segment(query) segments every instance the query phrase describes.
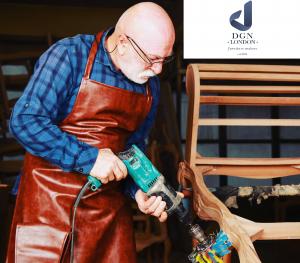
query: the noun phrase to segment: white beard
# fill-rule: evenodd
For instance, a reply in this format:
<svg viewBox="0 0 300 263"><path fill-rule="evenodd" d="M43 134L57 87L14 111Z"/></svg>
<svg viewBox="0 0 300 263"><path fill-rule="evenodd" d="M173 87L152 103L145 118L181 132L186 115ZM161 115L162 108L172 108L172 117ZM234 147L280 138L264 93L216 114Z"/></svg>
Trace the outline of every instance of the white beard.
<svg viewBox="0 0 300 263"><path fill-rule="evenodd" d="M137 83L142 84L148 81L149 78L154 76L156 75L152 70L148 69L149 70L146 70L138 74L138 76L137 76L139 80L140 80L142 81Z"/></svg>
<svg viewBox="0 0 300 263"><path fill-rule="evenodd" d="M127 63L123 63L121 60L119 63L120 66L119 66L124 75L130 80L134 82L139 84L143 84L147 82L149 78L155 76L156 74L150 69L145 70L143 71L139 71L142 69L139 67L132 67L132 65Z"/></svg>

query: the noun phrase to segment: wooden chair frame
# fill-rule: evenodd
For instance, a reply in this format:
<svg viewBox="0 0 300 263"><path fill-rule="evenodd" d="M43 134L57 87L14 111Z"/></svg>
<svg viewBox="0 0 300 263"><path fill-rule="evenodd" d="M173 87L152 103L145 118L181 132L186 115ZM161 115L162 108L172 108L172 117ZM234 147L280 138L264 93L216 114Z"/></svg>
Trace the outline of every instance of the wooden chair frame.
<svg viewBox="0 0 300 263"><path fill-rule="evenodd" d="M300 239L300 222L270 223L258 223L233 215L206 187L203 179L204 175L223 175L259 179L274 178L300 174L300 158L229 158L207 157L203 156L197 152L198 126L300 126L300 119L239 119L201 118L199 112L200 104L223 105L278 106L300 106L300 97L290 96L281 96L285 94L300 94L300 86L290 85L292 83L300 82L300 66L258 65L218 64L192 64L187 67L186 78L186 86L189 99L186 152L186 163L181 164L179 172L179 180L183 185L192 184L194 196L194 210L201 219L217 221L222 229L227 233L238 253L241 263L253 263L260 262L252 242L256 240L289 239ZM201 85L202 80L212 80L218 83L225 80L240 81L253 81L266 82L266 85L214 85ZM280 86L273 83L285 82ZM277 93L278 97L270 96Z"/></svg>

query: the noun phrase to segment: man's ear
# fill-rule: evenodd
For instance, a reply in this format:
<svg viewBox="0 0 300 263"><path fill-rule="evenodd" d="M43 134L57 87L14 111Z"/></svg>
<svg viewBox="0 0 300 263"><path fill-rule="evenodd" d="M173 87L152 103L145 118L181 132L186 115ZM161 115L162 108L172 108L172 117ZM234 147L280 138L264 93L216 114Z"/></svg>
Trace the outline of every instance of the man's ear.
<svg viewBox="0 0 300 263"><path fill-rule="evenodd" d="M117 46L118 52L121 56L124 55L128 46L128 40L126 36L124 35L126 34L122 34L118 36L118 44Z"/></svg>

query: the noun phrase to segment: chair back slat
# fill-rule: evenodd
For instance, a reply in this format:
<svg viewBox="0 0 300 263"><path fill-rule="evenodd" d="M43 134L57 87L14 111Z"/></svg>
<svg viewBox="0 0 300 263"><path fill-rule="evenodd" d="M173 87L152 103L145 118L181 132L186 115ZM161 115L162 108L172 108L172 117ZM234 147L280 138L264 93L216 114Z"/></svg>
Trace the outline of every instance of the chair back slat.
<svg viewBox="0 0 300 263"><path fill-rule="evenodd" d="M206 93L214 94L217 93L226 94L231 93L235 93L262 94L300 94L300 86L244 86L222 85L201 85L201 91L203 94Z"/></svg>

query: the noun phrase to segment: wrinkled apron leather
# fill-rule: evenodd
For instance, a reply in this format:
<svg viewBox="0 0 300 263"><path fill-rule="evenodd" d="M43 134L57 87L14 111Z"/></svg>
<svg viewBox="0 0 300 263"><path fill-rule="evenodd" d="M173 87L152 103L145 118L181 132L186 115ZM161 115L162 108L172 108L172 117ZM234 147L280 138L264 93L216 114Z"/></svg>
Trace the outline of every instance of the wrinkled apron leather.
<svg viewBox="0 0 300 263"><path fill-rule="evenodd" d="M8 263L15 262L19 263L34 262L69 262L69 245L71 226L71 213L75 198L86 181L86 176L73 172L64 172L59 168L40 158L27 153L24 162L24 172L22 176L12 226L7 259ZM59 126L64 131L75 136L80 140L99 148L111 148L114 153L124 150L127 137L138 128L147 115L151 107L152 99L147 84L147 95L140 94L107 85L89 79L102 33L99 33L91 48L85 71L76 101L72 111ZM112 182L102 186L98 192L86 192L78 208L76 217L75 258L75 263L114 262L131 263L136 262L135 247L130 211L127 200L121 191L120 182Z"/></svg>

